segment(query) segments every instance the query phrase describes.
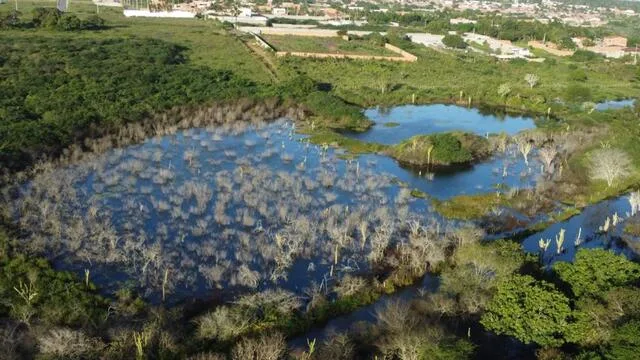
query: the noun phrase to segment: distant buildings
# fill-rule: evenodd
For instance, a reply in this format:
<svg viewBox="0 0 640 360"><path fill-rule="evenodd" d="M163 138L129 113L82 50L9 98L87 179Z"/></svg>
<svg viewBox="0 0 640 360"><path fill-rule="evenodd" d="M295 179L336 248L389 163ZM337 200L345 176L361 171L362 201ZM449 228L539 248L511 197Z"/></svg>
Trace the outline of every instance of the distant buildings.
<svg viewBox="0 0 640 360"><path fill-rule="evenodd" d="M454 25L459 24L476 24L477 22L478 21L474 20L463 18L454 18L450 19L450 24Z"/></svg>
<svg viewBox="0 0 640 360"><path fill-rule="evenodd" d="M621 58L626 55L633 54L636 52L635 48L627 48L627 38L620 36L612 36L610 37L604 37L603 39L589 40L585 38L574 38L572 39L579 49L583 49L589 51L602 55L608 58ZM574 50L558 49L557 45L551 42L543 43L539 41L531 41L527 44L531 47L543 50L557 56L570 56L574 54Z"/></svg>
<svg viewBox="0 0 640 360"><path fill-rule="evenodd" d="M627 46L627 38L620 36L609 36L611 37L606 37L602 39L602 45L606 47L621 47L623 48Z"/></svg>
<svg viewBox="0 0 640 360"><path fill-rule="evenodd" d="M611 36L598 39L591 44L585 44L587 39L583 38L573 38L574 41L579 48L597 53L609 58L620 58L624 56L628 53L627 46L627 38L620 36Z"/></svg>
<svg viewBox="0 0 640 360"><path fill-rule="evenodd" d="M557 45L552 42L544 42L535 40L528 42L528 46L537 49L543 50L556 56L569 56L573 55L574 51L570 50L559 49Z"/></svg>
<svg viewBox="0 0 640 360"><path fill-rule="evenodd" d="M520 47L513 45L511 41L507 40L499 40L488 36L472 33L465 33L463 36L464 40L469 43L472 42L482 46L488 46L491 51L488 55L490 55L500 59L505 59L528 58L532 56L532 55L529 49Z"/></svg>

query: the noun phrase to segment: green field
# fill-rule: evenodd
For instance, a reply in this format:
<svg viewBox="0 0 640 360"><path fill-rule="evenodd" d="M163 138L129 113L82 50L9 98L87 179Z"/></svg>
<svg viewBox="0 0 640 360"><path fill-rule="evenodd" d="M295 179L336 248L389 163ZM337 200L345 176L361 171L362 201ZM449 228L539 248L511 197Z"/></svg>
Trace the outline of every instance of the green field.
<svg viewBox="0 0 640 360"><path fill-rule="evenodd" d="M273 77L260 59L254 56L240 38L233 36L229 36L218 22L193 19L125 18L122 13L122 8L114 7L99 7L99 15L107 21L108 28L97 32L85 32L72 35L96 39L128 37L143 38L151 38L181 45L186 48L186 53L193 64L206 66L215 70L227 70L243 74L247 78L257 82L268 83L273 82ZM70 11L80 17L84 17L95 14L98 10L94 3L87 0L72 0L70 4ZM55 6L56 0L19 0L19 8L26 18L35 7ZM52 31L38 31L37 36L65 37L69 34ZM0 5L0 12L8 11L12 9L13 4ZM5 36L11 35L8 31Z"/></svg>
<svg viewBox="0 0 640 360"><path fill-rule="evenodd" d="M465 55L442 53L407 42L400 46L419 58L416 63L394 63L339 61L323 61L293 58L282 59L282 67L294 67L315 80L331 83L335 92L340 96L352 102L365 106L380 104L410 103L415 93L415 102L426 103L437 101L466 100L471 96L474 103L490 103L518 108L537 109L544 112L549 106L560 109L567 107L555 104L553 100L557 98L571 102L566 91L569 86L576 85L589 88L590 101L640 96L640 88L635 80L637 67L620 62L592 62L586 63L553 57L543 63L503 62L486 56L473 54ZM541 79L532 90L523 78L529 73L535 74ZM497 89L502 84L508 84L513 91L505 98L499 96ZM571 74L576 71L584 71L588 78L583 81L572 80ZM390 88L387 92L380 89L385 83Z"/></svg>
<svg viewBox="0 0 640 360"><path fill-rule="evenodd" d="M327 37L295 36L264 35L263 38L278 51L293 52L326 53L338 54L361 55L392 56L397 56L399 55L381 46L369 42L365 40L353 40L347 41L339 37Z"/></svg>

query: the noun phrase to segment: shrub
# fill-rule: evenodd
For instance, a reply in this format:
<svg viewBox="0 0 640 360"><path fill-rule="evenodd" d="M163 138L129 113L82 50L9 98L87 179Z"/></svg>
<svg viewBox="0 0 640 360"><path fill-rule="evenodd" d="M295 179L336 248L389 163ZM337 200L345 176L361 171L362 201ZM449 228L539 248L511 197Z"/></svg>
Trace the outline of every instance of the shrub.
<svg viewBox="0 0 640 360"><path fill-rule="evenodd" d="M364 36L364 39L368 41L371 44L375 46L383 46L387 43L387 39L379 33L377 32L372 32L371 34Z"/></svg>
<svg viewBox="0 0 640 360"><path fill-rule="evenodd" d="M595 46L595 42L591 39L587 38L582 41L582 45L586 47L591 47ZM581 51L583 50L578 50Z"/></svg>
<svg viewBox="0 0 640 360"><path fill-rule="evenodd" d="M236 301L236 303L258 314L264 314L274 312L280 315L287 315L297 310L302 306L301 301L294 293L283 289L268 289L261 292L245 295Z"/></svg>
<svg viewBox="0 0 640 360"><path fill-rule="evenodd" d="M572 81L583 82L587 80L588 78L586 71L582 69L575 69L569 73L568 79Z"/></svg>
<svg viewBox="0 0 640 360"><path fill-rule="evenodd" d="M588 87L576 84L572 84L567 87L566 94L566 99L571 102L580 103L586 102L591 100L592 95L591 93L591 89Z"/></svg>
<svg viewBox="0 0 640 360"><path fill-rule="evenodd" d="M84 20L82 25L83 29L90 30L97 30L101 29L105 27L105 20L100 17L97 15L91 15Z"/></svg>
<svg viewBox="0 0 640 360"><path fill-rule="evenodd" d="M40 353L48 355L68 359L82 359L91 358L90 354L97 355L105 345L98 340L89 338L81 332L59 327L58 329L53 329L38 339Z"/></svg>
<svg viewBox="0 0 640 360"><path fill-rule="evenodd" d="M224 354L218 353L206 352L208 353L200 353L189 357L187 360L226 360L227 358Z"/></svg>
<svg viewBox="0 0 640 360"><path fill-rule="evenodd" d="M251 319L237 309L226 306L220 306L212 312L202 316L196 320L198 328L197 332L199 337L209 339L216 339L220 341L228 341L242 334L247 330L251 323Z"/></svg>
<svg viewBox="0 0 640 360"><path fill-rule="evenodd" d="M335 290L339 298L356 295L357 294L366 288L367 284L366 280L360 277L348 275L346 275L341 279L339 284L335 286L334 290Z"/></svg>
<svg viewBox="0 0 640 360"><path fill-rule="evenodd" d="M268 335L263 335L256 339L249 338L245 338L238 342L233 349L231 356L233 360L249 360L253 359L260 360L277 360L282 358L286 351L287 347L284 336L279 333Z"/></svg>
<svg viewBox="0 0 640 360"><path fill-rule="evenodd" d="M567 36L562 38L557 42L557 44L559 49L562 49L575 50L577 46L571 37Z"/></svg>
<svg viewBox="0 0 640 360"><path fill-rule="evenodd" d="M472 134L455 132L453 133L441 133L429 135L423 135L415 136L392 147L390 151L393 157L402 162L421 166L430 165L446 165L467 163L485 156L490 152L488 142L485 138Z"/></svg>
<svg viewBox="0 0 640 360"><path fill-rule="evenodd" d="M2 297L0 304L0 312L9 312L11 316L19 320L27 322L33 315L51 324L64 325L80 325L101 322L104 318L107 303L104 299L92 293L92 283L88 289L70 273L53 270L45 259L28 259L23 256L18 256L4 263L0 263L0 293Z"/></svg>
<svg viewBox="0 0 640 360"><path fill-rule="evenodd" d="M59 21L63 14L62 12L55 8L48 8L40 7L34 9L32 13L32 22L35 27L53 28L56 27Z"/></svg>
<svg viewBox="0 0 640 360"><path fill-rule="evenodd" d="M339 98L331 94L323 92L316 91L309 94L304 98L303 102L306 107L317 116L329 127L335 127L344 128L350 130L363 130L369 127L371 123L362 113L360 108L356 106L348 104Z"/></svg>
<svg viewBox="0 0 640 360"><path fill-rule="evenodd" d="M554 264L553 269L563 281L569 284L574 295L578 297L585 296L602 296L605 292L614 287L627 285L636 282L640 281L640 265L630 261L622 255L617 255L610 251L602 249L580 249L576 254L575 259L573 263L563 262L558 262Z"/></svg>
<svg viewBox="0 0 640 360"><path fill-rule="evenodd" d="M442 39L443 44L448 47L458 49L463 49L467 48L468 45L461 36L457 35L449 34Z"/></svg>
<svg viewBox="0 0 640 360"><path fill-rule="evenodd" d="M21 12L13 10L0 19L0 29L9 28L15 28L21 26L20 17L22 14Z"/></svg>
<svg viewBox="0 0 640 360"><path fill-rule="evenodd" d="M58 29L66 31L75 31L83 29L83 22L76 16L72 14L66 14L60 18L57 23L56 26Z"/></svg>
<svg viewBox="0 0 640 360"><path fill-rule="evenodd" d="M530 276L515 275L509 279L504 281L498 286L496 294L488 305L486 312L481 319L481 323L485 328L498 334L510 335L527 344L536 343L542 346L557 346L565 343L565 335L569 328L569 321L571 314L571 310L569 306L569 300L551 284L543 281L538 281Z"/></svg>
<svg viewBox="0 0 640 360"><path fill-rule="evenodd" d="M637 335L640 334L640 320L632 320L617 327L614 332L610 341L610 345L606 351L606 355L608 359L632 359L637 358L638 354L640 351L640 337Z"/></svg>
<svg viewBox="0 0 640 360"><path fill-rule="evenodd" d="M465 315L481 313L485 309L495 292L498 283L518 270L523 265L525 258L518 243L502 240L484 244L477 242L471 242L463 243L456 251L454 258L455 266L445 268L441 275L440 293L445 297L436 297L430 302L439 307L439 311L459 313Z"/></svg>
<svg viewBox="0 0 640 360"><path fill-rule="evenodd" d="M90 134L98 135L108 129L115 129L127 122L140 121L153 113L181 105L200 104L213 99L218 101L245 96L252 97L257 96L254 84L237 78L227 71L215 71L187 65L183 47L151 39L93 39L63 36L57 37L31 36L26 39L0 38L0 46L5 65L0 68L3 74L0 83L4 95L0 100L0 161L9 166L28 166L28 159L44 153L55 157L55 152ZM41 15L41 21L48 22L51 15ZM70 71L78 76L69 76Z"/></svg>
<svg viewBox="0 0 640 360"><path fill-rule="evenodd" d="M593 60L602 58L602 56L594 52L586 50L578 49L571 57L572 61L583 62L593 61Z"/></svg>
<svg viewBox="0 0 640 360"><path fill-rule="evenodd" d="M354 359L355 349L353 342L347 334L334 334L324 341L318 349L317 356L318 359L347 360Z"/></svg>
<svg viewBox="0 0 640 360"><path fill-rule="evenodd" d="M384 331L388 333L399 334L404 332L408 332L416 328L418 324L418 320L412 312L408 303L397 300L390 300L380 306L376 307L375 314L377 325Z"/></svg>

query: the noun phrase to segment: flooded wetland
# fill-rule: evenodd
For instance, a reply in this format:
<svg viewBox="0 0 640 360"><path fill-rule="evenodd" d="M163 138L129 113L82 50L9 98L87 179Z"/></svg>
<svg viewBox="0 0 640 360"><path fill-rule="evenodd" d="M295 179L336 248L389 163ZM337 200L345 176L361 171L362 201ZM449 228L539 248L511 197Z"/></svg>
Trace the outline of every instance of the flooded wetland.
<svg viewBox="0 0 640 360"><path fill-rule="evenodd" d="M534 149L526 160L515 143L509 143L485 161L433 174L426 169L407 168L385 154L366 154L345 160L340 149L308 142L307 137L296 132L296 122L283 118L272 122L252 121L176 131L172 134L152 137L141 143L94 155L65 167L48 169L18 188L19 198L11 204L11 215L25 228L34 229L25 245L48 255L58 267L83 272L87 269L102 288L114 290L122 280L144 291L147 298L159 301L163 297L178 301L195 297L206 298L214 293L280 287L299 293L313 282L322 283L332 277L371 270L384 256L385 249L396 243L420 249L420 256L435 257L445 247L435 235L453 231L467 222L446 219L431 208L431 199L443 200L460 195L491 193L498 195L535 187L537 180L544 175L544 162ZM462 130L488 137L505 133L514 136L536 126L531 118L479 114L478 110L446 105L404 106L386 111L369 110L365 113L376 122L373 128L353 137L364 140L396 143L415 135ZM568 241L589 244L607 217L630 213L629 202L622 199L601 204L607 211L592 210L526 238L522 244L527 251L538 252L540 239L554 238L565 227ZM402 237L403 232L417 231L416 227L426 227L435 237L412 242ZM563 261L571 258L572 250L557 253ZM495 217L510 210L495 208ZM389 121L397 121L397 127L384 127ZM553 255L554 243L548 251Z"/></svg>
<svg viewBox="0 0 640 360"><path fill-rule="evenodd" d="M491 145L490 156L461 165L442 168L407 166L384 152L346 156L345 150L326 144L315 144L296 130L297 122L286 116L272 121L240 121L164 132L135 144L82 155L62 166L43 165L34 177L13 187L7 207L12 219L30 231L23 246L46 255L56 267L89 277L105 294L113 294L124 286L134 289L150 302L176 304L197 299L247 299L253 293L270 292L282 301L292 301L290 309L312 306L315 294L338 298L362 290L368 277L382 281L390 274L404 274L404 290L384 296L367 307L315 329L306 335L323 339L360 321L374 321L373 310L398 299L407 300L439 289L438 275L426 274L443 263L454 246L468 241L520 236L522 248L548 265L558 260L570 261L579 247L609 247L633 257L634 236L623 236L625 219L635 215L640 201L635 193L588 207L578 215L554 222L553 215L567 210L567 206L556 202L544 212L512 207L500 201L482 218L461 218L443 213L435 205L462 196L481 196L499 199L530 196L551 174L562 145L534 146L535 122L532 118L482 114L477 110L448 105L430 105L368 110L364 113L376 123L368 132L345 134L355 139L392 146L413 137L461 131L477 136ZM517 225L492 227L487 225L507 220ZM305 336L292 340L291 346L304 346Z"/></svg>

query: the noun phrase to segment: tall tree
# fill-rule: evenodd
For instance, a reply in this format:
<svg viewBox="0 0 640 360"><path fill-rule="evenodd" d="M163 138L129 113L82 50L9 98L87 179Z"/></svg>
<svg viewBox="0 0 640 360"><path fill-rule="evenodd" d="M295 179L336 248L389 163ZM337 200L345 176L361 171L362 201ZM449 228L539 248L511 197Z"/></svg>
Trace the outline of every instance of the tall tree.
<svg viewBox="0 0 640 360"><path fill-rule="evenodd" d="M515 275L499 285L496 294L489 304L485 313L481 319L481 323L485 328L498 334L510 335L527 344L534 343L544 346L559 346L565 342L565 335L569 328L569 319L571 315L571 310L569 306L569 299L555 288L552 284L542 281L538 281L530 276Z"/></svg>

